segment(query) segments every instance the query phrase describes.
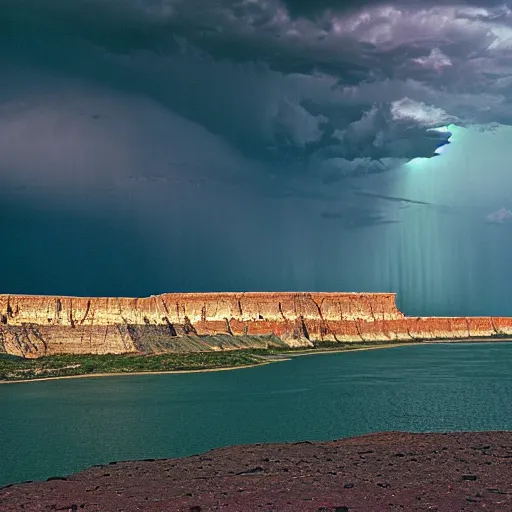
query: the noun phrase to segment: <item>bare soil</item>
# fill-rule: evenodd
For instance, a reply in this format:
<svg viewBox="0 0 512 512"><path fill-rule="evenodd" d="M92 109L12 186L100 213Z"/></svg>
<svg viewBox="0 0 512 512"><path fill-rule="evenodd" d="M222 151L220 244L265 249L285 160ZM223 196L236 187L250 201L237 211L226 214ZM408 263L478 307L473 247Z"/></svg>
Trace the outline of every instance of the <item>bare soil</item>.
<svg viewBox="0 0 512 512"><path fill-rule="evenodd" d="M69 477L50 479L46 482L17 484L0 489L0 508L2 512L21 511L67 511L110 512L153 511L157 512L252 511L372 512L391 511L444 511L448 512L484 510L498 512L512 511L512 432L482 432L434 434L382 433L329 442L270 444L224 448L187 458L113 463L92 468Z"/></svg>

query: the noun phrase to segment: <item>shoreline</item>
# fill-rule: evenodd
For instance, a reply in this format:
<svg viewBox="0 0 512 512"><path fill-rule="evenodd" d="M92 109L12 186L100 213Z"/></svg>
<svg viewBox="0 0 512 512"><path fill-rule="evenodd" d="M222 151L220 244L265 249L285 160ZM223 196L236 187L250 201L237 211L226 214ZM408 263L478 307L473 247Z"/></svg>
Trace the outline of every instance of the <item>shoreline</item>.
<svg viewBox="0 0 512 512"><path fill-rule="evenodd" d="M354 352L363 351L386 348L393 348L401 346L409 346L420 345L424 342L404 342L402 343L386 343L382 345L374 345L366 347L362 347L343 349L335 349L337 348L329 349L329 348L317 350L313 349L307 349L303 351L296 353L287 354L290 358L295 357L299 357L312 355L327 354L331 353Z"/></svg>
<svg viewBox="0 0 512 512"><path fill-rule="evenodd" d="M204 373L245 369L258 367L278 362L288 361L296 357L304 357L304 356L352 352L401 347L404 346L413 346L443 344L478 343L501 343L505 342L512 343L512 338L500 338L464 339L421 341L384 343L377 345L372 345L365 347L359 346L356 348L339 348L333 347L322 349L311 349L297 350L297 352L284 352L281 354L253 355L261 361L253 364L199 369L177 370L153 371L121 372L107 372L70 375L24 379L0 380L0 385L48 381L70 379L133 376Z"/></svg>
<svg viewBox="0 0 512 512"><path fill-rule="evenodd" d="M352 348L345 348L307 349L296 353L290 352L283 352L282 354L254 355L261 361L252 364L212 368L181 370L155 371L129 372L108 372L84 374L26 379L0 380L0 385L5 384L10 384L38 382L67 379L103 377L157 375L176 374L204 373L211 372L237 370L258 367L278 362L282 362L290 360L294 357L323 354L338 353L362 351L374 349L391 348L404 345L415 345L420 343L398 343L377 345L365 347Z"/></svg>
<svg viewBox="0 0 512 512"><path fill-rule="evenodd" d="M223 371L227 371L257 367L275 362L270 360L259 363L244 365L224 367L200 369L180 370L156 371L134 372L122 372L96 373L73 375L50 377L46 377L30 379L8 380L0 380L0 385L5 384L12 384L36 382L69 379L104 377L133 376L177 374L202 373ZM280 359L275 359L277 363Z"/></svg>

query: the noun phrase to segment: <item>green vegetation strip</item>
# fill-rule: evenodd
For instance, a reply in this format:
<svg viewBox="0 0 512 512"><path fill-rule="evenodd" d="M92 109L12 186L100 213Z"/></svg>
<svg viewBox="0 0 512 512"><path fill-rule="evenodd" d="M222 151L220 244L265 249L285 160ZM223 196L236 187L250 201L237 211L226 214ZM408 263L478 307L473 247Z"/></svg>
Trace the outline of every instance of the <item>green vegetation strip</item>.
<svg viewBox="0 0 512 512"><path fill-rule="evenodd" d="M60 355L29 359L4 354L0 354L0 381L20 381L38 379L100 374L185 371L206 370L241 367L254 365L286 358L293 355L372 348L393 345L398 343L367 342L363 343L324 344L320 347L306 350L302 349L252 349L215 352L174 353L152 355L131 354L119 355Z"/></svg>
<svg viewBox="0 0 512 512"><path fill-rule="evenodd" d="M262 359L246 351L210 352L179 354L145 355L63 355L43 357L36 359L26 359L14 356L0 355L0 381L10 381L97 374L112 373L161 372L191 370L203 370L219 368L240 367L262 363Z"/></svg>

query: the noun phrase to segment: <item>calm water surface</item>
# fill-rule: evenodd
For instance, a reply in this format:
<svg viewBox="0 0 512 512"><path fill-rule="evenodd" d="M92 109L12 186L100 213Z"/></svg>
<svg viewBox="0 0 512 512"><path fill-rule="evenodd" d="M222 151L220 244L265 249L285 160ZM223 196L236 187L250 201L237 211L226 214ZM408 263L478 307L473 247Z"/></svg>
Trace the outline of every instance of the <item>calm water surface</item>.
<svg viewBox="0 0 512 512"><path fill-rule="evenodd" d="M23 480L36 480L70 473L88 466L118 460L171 457L195 454L215 447L246 443L305 440L326 440L370 432L392 430L423 431L476 430L508 430L512 428L512 343L474 343L416 346L295 358L290 361L235 371L197 374L130 376L22 383L0 386L0 485Z"/></svg>

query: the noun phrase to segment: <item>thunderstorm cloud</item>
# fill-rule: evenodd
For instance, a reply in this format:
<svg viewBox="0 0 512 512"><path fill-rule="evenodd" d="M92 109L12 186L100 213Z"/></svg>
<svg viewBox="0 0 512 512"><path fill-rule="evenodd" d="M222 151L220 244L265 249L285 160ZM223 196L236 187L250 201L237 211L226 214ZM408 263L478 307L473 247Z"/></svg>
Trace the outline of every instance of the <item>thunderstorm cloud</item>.
<svg viewBox="0 0 512 512"><path fill-rule="evenodd" d="M456 122L460 124L512 123L511 101L507 94L510 78L512 39L512 14L506 6L497 3L463 4L413 2L350 4L339 2L284 2L280 0L127 0L27 1L3 0L0 21L0 51L2 66L2 150L8 160L23 165L26 159L42 154L62 158L61 167L69 168L69 154L57 155L54 145L64 138L68 148L77 143L84 153L100 134L89 129L91 115L101 116L102 105L113 116L127 115L140 97L162 106L176 117L168 122L176 127L191 121L205 130L196 137L197 142L220 147L212 152L236 150L242 157L278 167L284 172L296 170L312 172L325 168L351 174L360 166L373 172L385 158L387 169L416 157L429 157L450 137L448 132L433 134L432 129ZM96 167L99 159L108 168L116 167L112 154L120 151L104 148L88 163ZM129 133L113 144L133 151ZM29 155L18 155L21 146L30 140L35 146ZM119 133L115 119L105 119L106 129ZM122 112L114 112L122 101L128 105ZM82 100L74 101L73 90Z"/></svg>

